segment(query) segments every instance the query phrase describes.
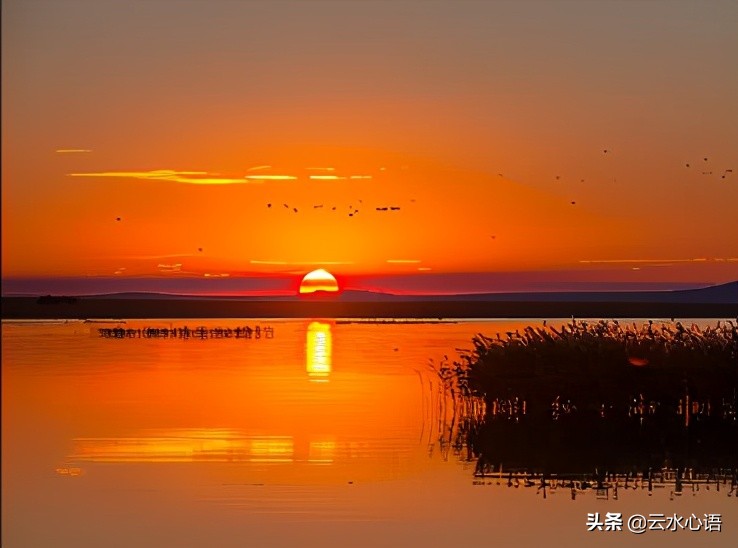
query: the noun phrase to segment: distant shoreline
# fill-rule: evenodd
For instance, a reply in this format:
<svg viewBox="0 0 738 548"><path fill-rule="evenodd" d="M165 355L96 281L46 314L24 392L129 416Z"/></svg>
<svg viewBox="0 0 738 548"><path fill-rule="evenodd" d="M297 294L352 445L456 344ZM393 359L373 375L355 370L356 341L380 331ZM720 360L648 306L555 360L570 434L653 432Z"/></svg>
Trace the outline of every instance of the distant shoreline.
<svg viewBox="0 0 738 548"><path fill-rule="evenodd" d="M2 319L83 319L230 318L429 318L452 319L491 318L691 318L711 318L718 319L738 317L738 303L625 302L481 301L447 300L443 301L354 302L323 300L287 301L203 299L124 299L89 297L79 297L72 301L40 302L36 297L2 297Z"/></svg>

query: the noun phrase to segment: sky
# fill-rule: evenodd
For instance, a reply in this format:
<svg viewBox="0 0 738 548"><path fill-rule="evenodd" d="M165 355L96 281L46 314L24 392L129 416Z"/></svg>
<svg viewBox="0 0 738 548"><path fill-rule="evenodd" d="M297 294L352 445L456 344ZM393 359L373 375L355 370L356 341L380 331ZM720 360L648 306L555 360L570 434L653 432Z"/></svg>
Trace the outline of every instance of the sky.
<svg viewBox="0 0 738 548"><path fill-rule="evenodd" d="M291 280L319 267L331 271L347 287L364 288L382 280L440 280L430 290L466 290L462 275L448 288L449 274L469 274L477 290L499 290L566 281L635 286L721 283L738 279L738 96L737 37L738 3L731 1L362 1L10 0L2 3L2 286L31 278L39 287L74 278L113 289L119 280L159 289L174 280L269 279L262 287L290 287Z"/></svg>

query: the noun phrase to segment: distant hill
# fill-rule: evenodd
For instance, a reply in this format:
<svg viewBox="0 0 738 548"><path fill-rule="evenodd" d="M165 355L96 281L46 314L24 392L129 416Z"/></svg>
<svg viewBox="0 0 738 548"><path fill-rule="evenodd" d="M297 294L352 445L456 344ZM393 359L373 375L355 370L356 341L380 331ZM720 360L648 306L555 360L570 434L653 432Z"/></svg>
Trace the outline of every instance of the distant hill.
<svg viewBox="0 0 738 548"><path fill-rule="evenodd" d="M448 295L395 295L365 291L346 291L338 295L320 294L305 296L192 296L150 293L121 293L110 295L90 295L71 298L55 296L35 297L2 297L2 319L196 318L528 318L603 318L738 318L738 281L727 284L692 290L662 291L499 293Z"/></svg>
<svg viewBox="0 0 738 548"><path fill-rule="evenodd" d="M330 294L301 296L295 295L285 295L271 296L267 295L237 296L203 295L184 295L140 292L120 293L101 295L89 295L81 298L110 299L164 300L196 300L259 301L290 302L316 300L335 300L341 302L521 302L573 302L690 303L713 304L721 303L738 304L738 280L724 284L697 289L653 291L601 291L486 293L434 295L400 295L388 293L357 290L347 290L335 295Z"/></svg>

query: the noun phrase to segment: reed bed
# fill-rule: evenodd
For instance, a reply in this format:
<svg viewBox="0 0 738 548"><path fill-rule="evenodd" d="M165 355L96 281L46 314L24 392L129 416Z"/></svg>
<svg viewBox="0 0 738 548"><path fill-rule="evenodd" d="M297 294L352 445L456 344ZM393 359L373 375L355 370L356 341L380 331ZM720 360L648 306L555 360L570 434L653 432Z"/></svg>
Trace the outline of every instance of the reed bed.
<svg viewBox="0 0 738 548"><path fill-rule="evenodd" d="M659 465L673 461L682 466L738 466L738 331L733 321L719 322L713 327L686 326L679 322L634 324L603 320L594 322L572 321L561 327L532 327L491 337L479 334L472 339L473 350L461 350L458 360L450 361L447 356L437 365L432 363L445 395L443 414L450 418L440 440L458 450L466 446L468 458L478 457L487 464L501 460L513 465L557 471L607 465L618 470Z"/></svg>

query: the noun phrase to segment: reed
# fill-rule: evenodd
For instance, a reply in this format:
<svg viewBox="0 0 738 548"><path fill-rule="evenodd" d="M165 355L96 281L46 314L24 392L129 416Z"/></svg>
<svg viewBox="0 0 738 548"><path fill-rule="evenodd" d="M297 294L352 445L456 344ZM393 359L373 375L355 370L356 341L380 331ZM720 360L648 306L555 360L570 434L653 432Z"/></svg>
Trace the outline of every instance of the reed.
<svg viewBox="0 0 738 548"><path fill-rule="evenodd" d="M469 459L478 457L480 466L487 467L494 463L551 471L580 471L597 467L623 471L675 462L681 467L738 466L738 420L736 415L738 388L738 332L733 321L719 322L713 327L684 326L681 322L629 324L613 321L572 321L561 327L531 327L491 337L479 334L472 339L473 350L460 350L459 358L451 362L447 356L434 368L444 390L451 418L440 439L458 452L466 446Z"/></svg>

